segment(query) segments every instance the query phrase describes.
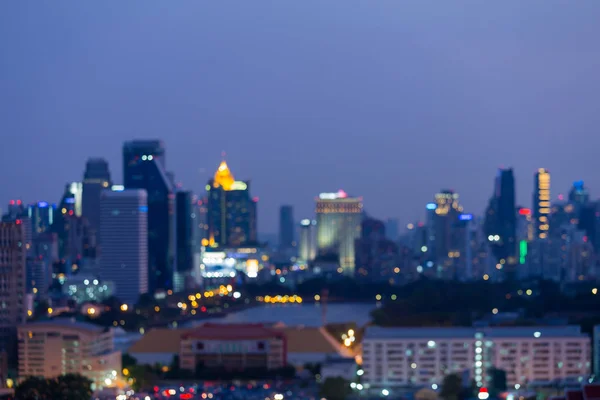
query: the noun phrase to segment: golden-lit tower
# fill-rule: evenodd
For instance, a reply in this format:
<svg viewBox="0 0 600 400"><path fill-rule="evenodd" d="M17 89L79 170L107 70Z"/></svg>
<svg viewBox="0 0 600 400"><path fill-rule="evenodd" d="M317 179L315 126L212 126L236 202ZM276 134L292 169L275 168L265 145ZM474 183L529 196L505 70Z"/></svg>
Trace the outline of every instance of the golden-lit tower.
<svg viewBox="0 0 600 400"><path fill-rule="evenodd" d="M533 199L533 214L535 222L536 234L539 239L545 239L548 237L549 223L549 216L551 208L550 175L549 171L543 168L539 168L535 176Z"/></svg>
<svg viewBox="0 0 600 400"><path fill-rule="evenodd" d="M214 176L213 183L214 188L222 187L224 191L229 191L233 186L235 182L234 177L229 168L225 160L223 160L220 164Z"/></svg>

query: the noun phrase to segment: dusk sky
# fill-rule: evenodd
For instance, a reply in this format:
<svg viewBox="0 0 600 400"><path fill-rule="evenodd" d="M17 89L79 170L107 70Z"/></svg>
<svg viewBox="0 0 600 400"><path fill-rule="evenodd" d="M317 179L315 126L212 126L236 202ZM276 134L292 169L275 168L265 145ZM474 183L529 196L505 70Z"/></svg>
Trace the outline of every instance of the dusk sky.
<svg viewBox="0 0 600 400"><path fill-rule="evenodd" d="M0 209L11 199L59 201L66 182L81 180L87 157L106 157L115 183L122 182L121 148L124 141L134 139L163 139L167 148L167 167L186 188L200 194L220 162L222 150L237 180L252 180L252 194L259 197L259 232L276 232L279 205L293 204L296 219L312 216L315 194L341 189L364 198L366 210L377 218L398 217L402 224L424 218L425 204L443 187L458 191L467 212L481 214L492 192L497 167L515 167L518 204L531 207L534 171L540 166L551 170L553 198L567 191L574 180L584 179L595 200L600 192L600 0L455 1L283 1L140 1L4 1L0 8Z"/></svg>

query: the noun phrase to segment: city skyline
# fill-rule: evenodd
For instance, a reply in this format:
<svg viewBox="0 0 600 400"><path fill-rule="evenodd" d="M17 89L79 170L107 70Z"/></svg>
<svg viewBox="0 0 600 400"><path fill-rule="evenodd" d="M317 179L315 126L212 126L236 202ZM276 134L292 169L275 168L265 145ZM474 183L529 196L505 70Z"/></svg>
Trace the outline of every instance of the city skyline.
<svg viewBox="0 0 600 400"><path fill-rule="evenodd" d="M596 199L600 182L596 154L600 121L593 102L600 85L594 77L600 61L593 38L600 34L594 17L600 10L598 2L582 1L578 7L535 1L526 3L476 4L462 8L437 4L434 14L426 4L380 3L358 9L319 4L318 13L309 7L287 4L239 5L240 13L231 16L223 4L172 5L166 15L157 3L148 2L143 9L123 4L119 13L103 4L40 5L32 9L17 3L3 5L0 22L4 35L3 46L10 62L1 65L0 130L5 133L0 167L7 173L0 191L1 209L13 198L58 202L66 182L81 181L88 157L103 157L109 162L112 179L120 182L122 142L134 139L163 139L169 153L169 167L183 187L199 195L225 150L229 165L241 178L252 180L253 194L260 197L258 231L277 233L279 205L292 204L297 221L314 216L313 198L321 192L343 190L364 198L366 210L377 218L398 217L402 225L425 217L423 205L442 189L450 188L460 194L466 212L483 215L497 168L503 165L515 169L517 204L531 208L534 174L541 167L552 173L553 201L560 192L566 195L573 181L584 180ZM338 25L329 24L334 15Z"/></svg>

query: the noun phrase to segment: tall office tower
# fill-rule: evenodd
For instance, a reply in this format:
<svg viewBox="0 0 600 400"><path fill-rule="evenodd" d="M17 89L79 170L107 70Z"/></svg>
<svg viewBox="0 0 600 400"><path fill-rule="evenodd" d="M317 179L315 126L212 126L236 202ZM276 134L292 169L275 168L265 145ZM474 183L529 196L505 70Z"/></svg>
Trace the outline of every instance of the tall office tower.
<svg viewBox="0 0 600 400"><path fill-rule="evenodd" d="M236 181L225 161L222 161L213 177L206 186L208 192L208 208L207 215L209 235L208 241L211 247L232 247L257 244L256 209L257 200L250 197L250 182Z"/></svg>
<svg viewBox="0 0 600 400"><path fill-rule="evenodd" d="M188 191L181 191L176 193L176 270L174 274L174 291L179 292L184 290L192 275L194 263L195 239L194 231L195 215L193 207L193 199L192 192Z"/></svg>
<svg viewBox="0 0 600 400"><path fill-rule="evenodd" d="M121 191L103 191L101 195L101 205L100 238L102 245L100 274L102 279L115 282L116 286L116 297L128 304L134 304L142 293L148 293L148 218L147 193L142 189L132 189Z"/></svg>
<svg viewBox="0 0 600 400"><path fill-rule="evenodd" d="M341 190L336 193L321 193L316 200L317 228L317 247L318 255L330 254L334 253L338 255L340 267L344 270L344 273L350 276L354 276L355 259L354 248L356 239L360 237L363 212L362 198L351 198L343 191Z"/></svg>
<svg viewBox="0 0 600 400"><path fill-rule="evenodd" d="M454 233L454 228L463 209L459 202L459 195L451 190L443 190L435 195L435 202L433 203L434 207L429 206L426 208L433 208L433 215L432 213L433 222L432 226L434 233L433 249L434 261L441 265L443 261L449 257L449 253L454 250L452 244Z"/></svg>
<svg viewBox="0 0 600 400"><path fill-rule="evenodd" d="M535 222L536 236L540 239L545 239L548 237L549 223L549 217L551 205L550 190L550 174L546 169L540 168L535 175L534 183L533 204L532 210Z"/></svg>
<svg viewBox="0 0 600 400"><path fill-rule="evenodd" d="M50 232L45 232L37 236L33 241L33 246L27 258L27 286L28 292L34 292L38 298L45 298L52 281L53 264L59 260L58 245L58 238L56 233Z"/></svg>
<svg viewBox="0 0 600 400"><path fill-rule="evenodd" d="M279 246L280 250L289 249L295 247L294 232L294 226L293 207L290 205L284 205L280 207L279 224Z"/></svg>
<svg viewBox="0 0 600 400"><path fill-rule="evenodd" d="M68 260L70 264L75 262L75 255L69 253L69 239L72 221L81 217L82 184L78 182L67 183L64 192L58 207L58 211L55 216L52 226L52 231L57 233L59 241L59 257Z"/></svg>
<svg viewBox="0 0 600 400"><path fill-rule="evenodd" d="M174 214L174 189L165 169L165 150L162 141L131 141L124 144L123 151L124 185L126 189L145 189L147 193L148 209L148 254L149 272L148 276L149 290L152 294L157 290L167 290L172 289L172 283L174 267L174 247L175 243Z"/></svg>
<svg viewBox="0 0 600 400"><path fill-rule="evenodd" d="M82 189L82 215L88 220L90 227L97 232L99 230L100 218L100 202L101 192L107 189L112 185L111 180L110 173L107 161L101 158L90 158L86 163L86 168L84 173Z"/></svg>
<svg viewBox="0 0 600 400"><path fill-rule="evenodd" d="M195 223L196 233L198 240L198 244L204 246L208 245L208 205L208 198L204 197L197 199L194 209L196 214Z"/></svg>
<svg viewBox="0 0 600 400"><path fill-rule="evenodd" d="M490 246L497 263L501 265L500 269L504 269L504 275L511 279L515 279L515 271L518 260L517 253L516 224L515 185L513 171L512 169L500 169L495 180L495 187L494 192L487 209L484 229Z"/></svg>
<svg viewBox="0 0 600 400"><path fill-rule="evenodd" d="M385 227L387 238L393 241L394 241L398 240L399 236L399 223L398 219L394 218L388 218L385 223Z"/></svg>
<svg viewBox="0 0 600 400"><path fill-rule="evenodd" d="M314 260L316 256L316 236L315 232L316 222L317 221L308 219L302 219L300 225L299 255L300 260L306 263L310 262Z"/></svg>
<svg viewBox="0 0 600 400"><path fill-rule="evenodd" d="M0 281L2 285L0 292L0 301L2 308L0 319L0 353L5 351L9 362L16 362L16 326L25 322L26 318L26 250L24 243L25 235L24 228L19 219L13 222L0 222Z"/></svg>
<svg viewBox="0 0 600 400"><path fill-rule="evenodd" d="M391 281L400 270L398 267L399 261L399 249L397 245L386 237L385 224L381 221L371 218L367 218L362 221L360 238L355 240L355 270L357 279L373 281Z"/></svg>
<svg viewBox="0 0 600 400"><path fill-rule="evenodd" d="M28 216L31 220L32 228L32 236L34 236L45 231L49 230L54 222L56 215L56 204L50 204L44 201L39 202L28 206Z"/></svg>
<svg viewBox="0 0 600 400"><path fill-rule="evenodd" d="M574 182L572 187L569 193L569 201L575 208L574 212L578 215L582 207L589 202L589 192L585 186L583 180L579 180Z"/></svg>

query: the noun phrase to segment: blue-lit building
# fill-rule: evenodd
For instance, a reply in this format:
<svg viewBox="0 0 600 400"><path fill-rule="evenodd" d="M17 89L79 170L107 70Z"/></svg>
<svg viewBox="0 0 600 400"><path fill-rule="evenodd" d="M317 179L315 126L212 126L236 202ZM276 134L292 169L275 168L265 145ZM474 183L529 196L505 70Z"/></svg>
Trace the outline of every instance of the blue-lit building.
<svg viewBox="0 0 600 400"><path fill-rule="evenodd" d="M29 205L27 213L31 221L32 229L32 233L34 236L40 233L48 231L54 222L56 216L57 208L56 204L51 204L45 201L41 201L34 204Z"/></svg>
<svg viewBox="0 0 600 400"><path fill-rule="evenodd" d="M98 232L100 221L100 200L102 191L108 189L111 185L111 177L107 161L101 158L92 158L87 161L82 184L82 216L87 219L91 228Z"/></svg>
<svg viewBox="0 0 600 400"><path fill-rule="evenodd" d="M208 194L208 208L207 212L208 234L208 245L212 247L224 247L251 246L257 244L257 232L256 219L257 207L256 200L250 196L250 183L235 180L225 161L223 161L216 172L214 178L209 181L206 187Z"/></svg>
<svg viewBox="0 0 600 400"><path fill-rule="evenodd" d="M145 189L147 193L148 219L148 274L149 292L153 293L158 290L168 290L173 288L175 230L174 225L174 208L175 198L173 184L165 169L165 149L163 143L157 140L135 140L123 144L123 181L126 189Z"/></svg>

